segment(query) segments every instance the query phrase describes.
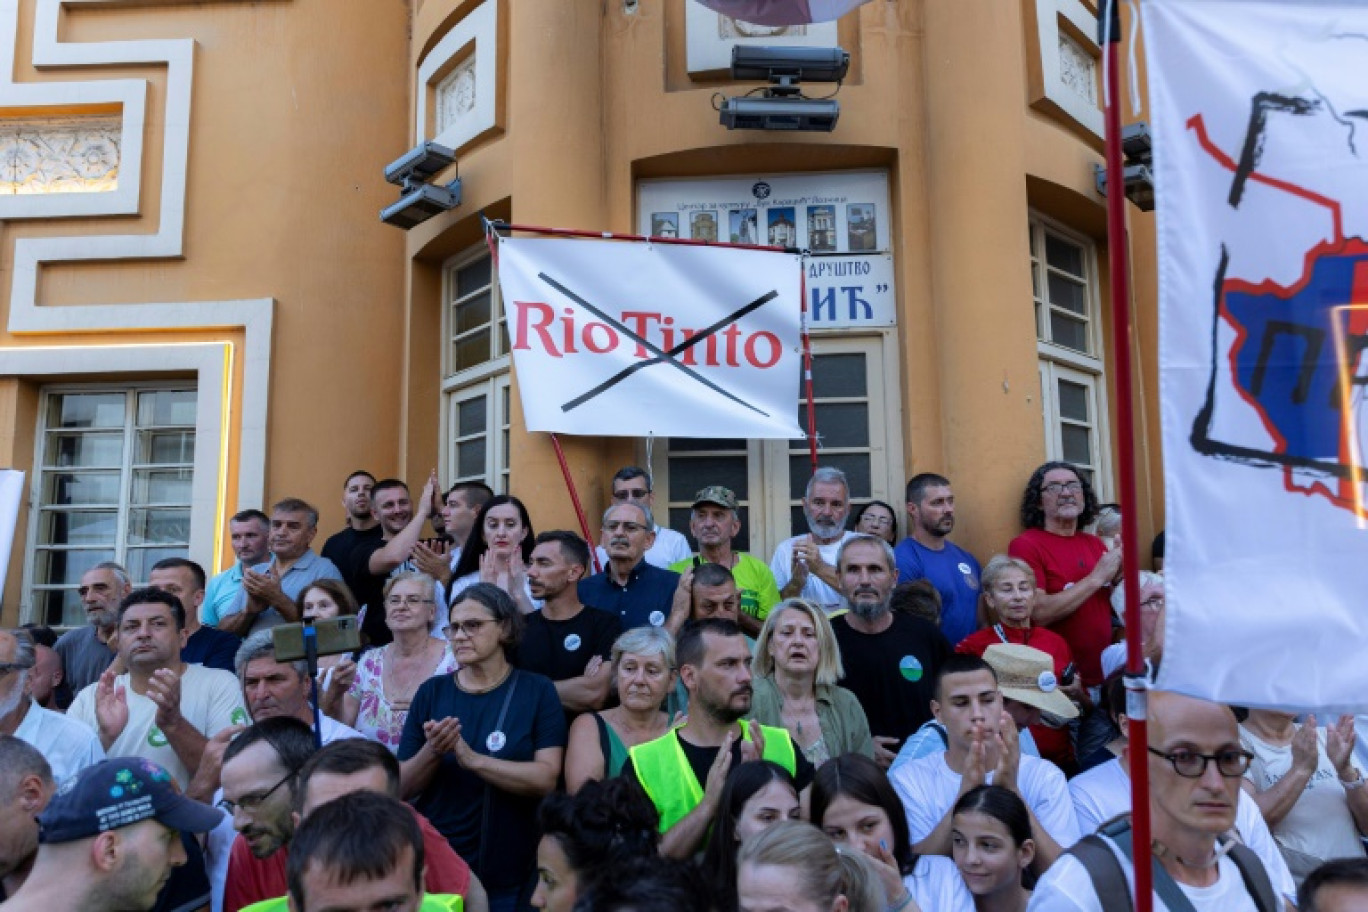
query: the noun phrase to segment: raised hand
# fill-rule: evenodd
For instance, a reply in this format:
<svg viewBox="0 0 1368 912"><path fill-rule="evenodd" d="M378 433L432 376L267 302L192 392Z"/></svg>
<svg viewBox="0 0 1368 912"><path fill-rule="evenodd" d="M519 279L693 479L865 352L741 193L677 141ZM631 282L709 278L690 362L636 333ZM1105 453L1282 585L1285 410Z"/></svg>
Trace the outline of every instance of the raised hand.
<svg viewBox="0 0 1368 912"><path fill-rule="evenodd" d="M1338 774L1352 769L1351 759L1355 743L1355 719L1353 715L1341 715L1335 723L1327 728L1326 752Z"/></svg>
<svg viewBox="0 0 1368 912"><path fill-rule="evenodd" d="M872 736L874 748L874 759L879 766L886 770L890 768L897 755L895 748L900 744L900 739L888 736Z"/></svg>
<svg viewBox="0 0 1368 912"><path fill-rule="evenodd" d="M1308 714L1303 722L1294 735L1291 742L1292 765L1305 771L1314 772L1318 764L1318 749L1317 726L1315 714Z"/></svg>
<svg viewBox="0 0 1368 912"><path fill-rule="evenodd" d="M1001 786L1015 792L1018 791L1017 779L1020 762L1019 734L1015 724L1010 715L1004 711L1000 716L998 732L996 736L997 742L998 762L993 771L993 784Z"/></svg>
<svg viewBox="0 0 1368 912"><path fill-rule="evenodd" d="M751 723L749 727L750 741L741 741L741 756L744 763L763 759L764 751L764 738L759 724Z"/></svg>
<svg viewBox="0 0 1368 912"><path fill-rule="evenodd" d="M725 785L732 761L732 747L736 739L736 734L729 732L726 736L712 765L709 770L706 780L704 791L704 801L710 801L715 805L720 799L721 791Z"/></svg>
<svg viewBox="0 0 1368 912"><path fill-rule="evenodd" d="M100 737L106 748L122 733L129 720L129 712L125 686L116 685L116 676L113 671L105 671L97 682L95 693L95 705L97 721Z"/></svg>
<svg viewBox="0 0 1368 912"><path fill-rule="evenodd" d="M415 544L411 557L419 571L435 578L444 583L449 583L452 575L450 561L450 548L445 542L438 542L430 544L420 541Z"/></svg>
<svg viewBox="0 0 1368 912"><path fill-rule="evenodd" d="M962 795L979 785L985 784L987 771L987 748L984 731L981 726L976 725L972 730L970 748L961 780L960 794Z"/></svg>
<svg viewBox="0 0 1368 912"><path fill-rule="evenodd" d="M458 743L464 743L461 737L461 726L459 720L453 717L446 717L439 720L430 720L423 723L424 734L429 748L439 756L454 753Z"/></svg>
<svg viewBox="0 0 1368 912"><path fill-rule="evenodd" d="M181 677L179 673L169 668L155 670L148 681L146 695L156 705L155 724L164 732L176 726L182 719L180 707L181 697Z"/></svg>
<svg viewBox="0 0 1368 912"><path fill-rule="evenodd" d="M425 518L431 516L435 510L440 511L436 499L439 487L436 469L433 468L426 482L417 504L419 514Z"/></svg>
<svg viewBox="0 0 1368 912"><path fill-rule="evenodd" d="M902 912L920 912L920 908L912 898L905 885L897 861L890 848L884 840L880 840L876 845L866 844L864 852L883 885L885 894L889 899L889 908L895 908Z"/></svg>

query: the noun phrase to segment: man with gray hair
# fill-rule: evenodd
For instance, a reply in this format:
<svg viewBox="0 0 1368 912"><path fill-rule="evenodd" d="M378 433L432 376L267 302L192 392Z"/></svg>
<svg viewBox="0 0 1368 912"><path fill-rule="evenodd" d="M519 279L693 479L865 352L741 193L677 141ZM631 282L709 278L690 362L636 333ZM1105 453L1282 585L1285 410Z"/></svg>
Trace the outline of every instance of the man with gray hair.
<svg viewBox="0 0 1368 912"><path fill-rule="evenodd" d="M940 666L953 650L937 627L922 617L891 611L890 598L897 576L894 552L888 543L871 535L854 535L841 545L835 559L840 576L840 590L851 609L831 622L846 673L840 684L855 694L866 714L875 745L875 759L886 768L896 756L898 744L931 718L930 704Z"/></svg>
<svg viewBox="0 0 1368 912"><path fill-rule="evenodd" d="M819 467L809 481L802 504L810 533L789 538L778 545L769 565L782 598L800 597L821 606L828 615L843 607L836 564L837 550L855 534L845 529L850 507L849 486L845 474L834 467Z"/></svg>
<svg viewBox="0 0 1368 912"><path fill-rule="evenodd" d="M243 699L253 723L279 716L296 718L313 727L314 717L311 696L312 688L305 660L282 662L276 660L272 632L268 629L250 635L238 650L235 661L236 672L243 691ZM344 738L364 737L360 732L323 714L320 728L321 744Z"/></svg>
<svg viewBox="0 0 1368 912"><path fill-rule="evenodd" d="M8 735L0 735L0 902L15 894L29 874L37 852L39 830L36 818L46 805L56 787L51 768L41 753L25 741Z"/></svg>
<svg viewBox="0 0 1368 912"><path fill-rule="evenodd" d="M242 590L232 604L222 610L218 625L220 629L242 636L283 623L300 621L296 600L309 585L320 579L342 579L341 573L331 561L313 552L310 546L317 533L318 513L313 506L298 498L287 498L273 505L269 534L270 560L243 571Z"/></svg>
<svg viewBox="0 0 1368 912"><path fill-rule="evenodd" d="M13 736L29 744L44 756L57 783L61 783L85 767L105 758L105 752L97 735L80 722L42 707L32 698L31 675L36 663L36 647L26 631L0 631L0 735ZM0 790L0 802L9 793ZM5 765L0 762L0 776Z"/></svg>
<svg viewBox="0 0 1368 912"><path fill-rule="evenodd" d="M115 561L100 562L82 575L78 592L89 625L71 630L58 639L54 647L62 659L66 680L73 695L98 680L114 661L118 649L109 643L117 625L120 600L131 591L131 582L127 571Z"/></svg>
<svg viewBox="0 0 1368 912"><path fill-rule="evenodd" d="M670 614L673 598L681 576L677 573L657 567L645 561L644 556L655 540L655 522L650 510L643 502L634 501L610 506L603 516L601 542L610 559L604 571L581 580L578 584L578 599L584 604L619 616L624 630L647 625L662 627Z"/></svg>

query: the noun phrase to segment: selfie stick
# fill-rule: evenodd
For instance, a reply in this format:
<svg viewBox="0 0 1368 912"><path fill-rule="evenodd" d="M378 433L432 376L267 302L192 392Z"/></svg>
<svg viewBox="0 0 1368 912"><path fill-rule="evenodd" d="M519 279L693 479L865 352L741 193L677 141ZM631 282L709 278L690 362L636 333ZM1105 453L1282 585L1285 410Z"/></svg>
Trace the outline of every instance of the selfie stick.
<svg viewBox="0 0 1368 912"><path fill-rule="evenodd" d="M302 631L309 676L311 683L313 718L313 730L315 749L321 749L322 745L321 734L321 716L319 706L318 679L318 648L317 633L311 619L304 619Z"/></svg>

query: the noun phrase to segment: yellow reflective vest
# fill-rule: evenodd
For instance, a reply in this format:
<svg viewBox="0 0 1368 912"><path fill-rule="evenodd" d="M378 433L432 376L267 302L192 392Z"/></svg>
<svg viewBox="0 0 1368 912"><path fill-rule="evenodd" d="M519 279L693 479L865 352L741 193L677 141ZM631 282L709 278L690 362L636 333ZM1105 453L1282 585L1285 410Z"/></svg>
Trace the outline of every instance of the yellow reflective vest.
<svg viewBox="0 0 1368 912"><path fill-rule="evenodd" d="M659 813L661 834L667 831L702 802L704 786L699 783L680 744L676 728L661 737L628 750L636 776ZM792 775L796 774L796 750L786 729L758 724L764 740L763 759L781 766ZM743 740L751 741L749 722L740 719Z"/></svg>

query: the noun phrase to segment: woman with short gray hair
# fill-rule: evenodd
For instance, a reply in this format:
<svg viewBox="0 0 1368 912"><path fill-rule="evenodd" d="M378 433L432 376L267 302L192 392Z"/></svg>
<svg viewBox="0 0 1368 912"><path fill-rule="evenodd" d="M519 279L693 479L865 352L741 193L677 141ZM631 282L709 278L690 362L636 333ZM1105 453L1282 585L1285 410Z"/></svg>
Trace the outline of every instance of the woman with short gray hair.
<svg viewBox="0 0 1368 912"><path fill-rule="evenodd" d="M611 652L612 680L619 698L619 705L600 712L583 714L571 725L565 764L566 789L573 795L589 780L603 780L617 776L625 763L630 748L662 736L669 728L669 716L659 708L674 686L675 669L674 640L664 628L646 626L626 631L615 641Z"/></svg>

